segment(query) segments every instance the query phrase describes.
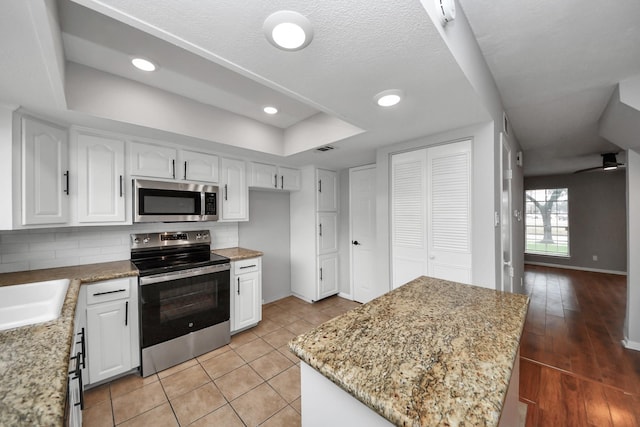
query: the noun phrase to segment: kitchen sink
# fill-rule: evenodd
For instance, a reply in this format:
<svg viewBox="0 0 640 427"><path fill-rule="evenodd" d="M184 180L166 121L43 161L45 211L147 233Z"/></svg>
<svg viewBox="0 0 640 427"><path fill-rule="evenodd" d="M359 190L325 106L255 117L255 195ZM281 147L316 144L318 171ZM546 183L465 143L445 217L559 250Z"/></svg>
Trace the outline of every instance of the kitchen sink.
<svg viewBox="0 0 640 427"><path fill-rule="evenodd" d="M8 286L0 286L0 331L4 330L53 320L59 317L66 295L70 279L55 280Z"/></svg>

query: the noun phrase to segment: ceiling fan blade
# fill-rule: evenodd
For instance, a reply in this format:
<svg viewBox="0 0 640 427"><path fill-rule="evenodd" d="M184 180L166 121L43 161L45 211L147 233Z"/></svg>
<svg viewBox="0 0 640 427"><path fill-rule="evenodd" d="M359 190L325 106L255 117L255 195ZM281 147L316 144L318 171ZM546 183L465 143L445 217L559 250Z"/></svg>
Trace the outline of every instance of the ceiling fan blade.
<svg viewBox="0 0 640 427"><path fill-rule="evenodd" d="M594 167L583 169L573 172L574 174L586 172L597 170L602 170L602 166L597 166L595 167Z"/></svg>

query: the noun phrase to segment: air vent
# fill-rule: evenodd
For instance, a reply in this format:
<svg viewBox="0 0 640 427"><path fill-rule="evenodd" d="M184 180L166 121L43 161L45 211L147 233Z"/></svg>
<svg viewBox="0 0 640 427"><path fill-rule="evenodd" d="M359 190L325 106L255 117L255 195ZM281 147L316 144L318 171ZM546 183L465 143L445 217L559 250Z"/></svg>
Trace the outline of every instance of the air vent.
<svg viewBox="0 0 640 427"><path fill-rule="evenodd" d="M316 151L324 152L329 151L334 149L336 147L330 146L324 146L316 149L318 150Z"/></svg>

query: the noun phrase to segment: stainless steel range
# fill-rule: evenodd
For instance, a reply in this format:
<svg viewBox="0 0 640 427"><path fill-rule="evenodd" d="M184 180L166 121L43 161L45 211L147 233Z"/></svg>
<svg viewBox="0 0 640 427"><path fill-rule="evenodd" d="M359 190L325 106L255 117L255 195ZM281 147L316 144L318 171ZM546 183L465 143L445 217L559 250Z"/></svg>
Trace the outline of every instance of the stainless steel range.
<svg viewBox="0 0 640 427"><path fill-rule="evenodd" d="M145 377L230 343L230 259L211 253L211 238L208 230L198 231L131 234L131 259L139 271L139 302L141 347L141 374Z"/></svg>

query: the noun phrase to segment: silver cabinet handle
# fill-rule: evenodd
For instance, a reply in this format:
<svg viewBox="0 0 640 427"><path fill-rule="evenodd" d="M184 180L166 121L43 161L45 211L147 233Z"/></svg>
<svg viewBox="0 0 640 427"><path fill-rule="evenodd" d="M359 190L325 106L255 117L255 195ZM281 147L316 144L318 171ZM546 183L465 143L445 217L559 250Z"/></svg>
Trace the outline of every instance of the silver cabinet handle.
<svg viewBox="0 0 640 427"><path fill-rule="evenodd" d="M121 199L123 196L123 176L121 175L120 174L119 178L120 194Z"/></svg>
<svg viewBox="0 0 640 427"><path fill-rule="evenodd" d="M225 189L225 201L228 200L228 188L226 183L224 187Z"/></svg>
<svg viewBox="0 0 640 427"><path fill-rule="evenodd" d="M109 291L94 293L93 296L98 296L110 294L122 292L124 292L127 290L125 289L119 289L117 290Z"/></svg>
<svg viewBox="0 0 640 427"><path fill-rule="evenodd" d="M186 181L187 177L187 161L185 161L184 164L184 178Z"/></svg>
<svg viewBox="0 0 640 427"><path fill-rule="evenodd" d="M323 278L323 270L324 269L320 268L320 279L322 282Z"/></svg>
<svg viewBox="0 0 640 427"><path fill-rule="evenodd" d="M240 295L240 278L238 277L237 281L238 283L237 294Z"/></svg>
<svg viewBox="0 0 640 427"><path fill-rule="evenodd" d="M125 308L125 326L129 325L128 324L128 313L129 309L128 308L129 303L130 302L126 301Z"/></svg>
<svg viewBox="0 0 640 427"><path fill-rule="evenodd" d="M322 181L320 180L318 182L319 184L319 188L318 190L321 194L322 190Z"/></svg>
<svg viewBox="0 0 640 427"><path fill-rule="evenodd" d="M255 264L251 265L245 266L241 266L238 268L242 269L251 268L258 266Z"/></svg>
<svg viewBox="0 0 640 427"><path fill-rule="evenodd" d="M283 189L283 183L284 177L285 176L281 175L281 189Z"/></svg>
<svg viewBox="0 0 640 427"><path fill-rule="evenodd" d="M274 186L277 190L277 174L274 174Z"/></svg>
<svg viewBox="0 0 640 427"><path fill-rule="evenodd" d="M322 225L320 222L319 227L319 236L322 237Z"/></svg>
<svg viewBox="0 0 640 427"><path fill-rule="evenodd" d="M172 174L174 180L176 178L175 163L175 159L173 159L172 162Z"/></svg>

